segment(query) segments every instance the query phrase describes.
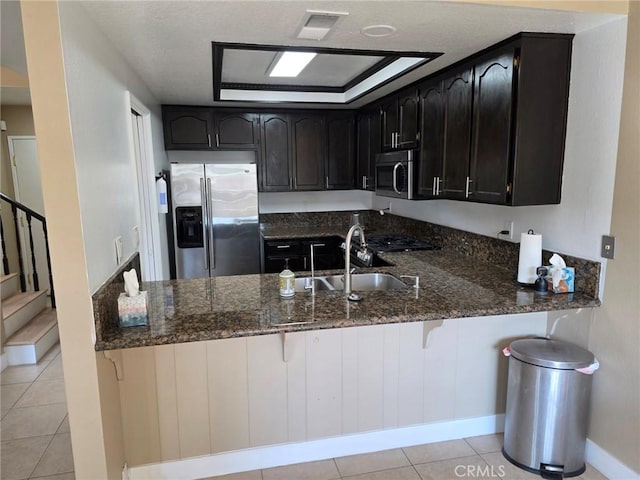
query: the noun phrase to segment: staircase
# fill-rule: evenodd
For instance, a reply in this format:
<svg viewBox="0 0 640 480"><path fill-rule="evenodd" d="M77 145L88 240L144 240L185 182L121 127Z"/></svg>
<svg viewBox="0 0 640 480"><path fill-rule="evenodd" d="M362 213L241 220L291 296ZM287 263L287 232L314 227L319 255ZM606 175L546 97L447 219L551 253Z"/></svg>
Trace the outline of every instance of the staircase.
<svg viewBox="0 0 640 480"><path fill-rule="evenodd" d="M35 364L59 339L56 311L48 306L47 291L34 291L20 292L18 273L0 276L0 286L2 318L6 340L4 344L4 349L8 365Z"/></svg>

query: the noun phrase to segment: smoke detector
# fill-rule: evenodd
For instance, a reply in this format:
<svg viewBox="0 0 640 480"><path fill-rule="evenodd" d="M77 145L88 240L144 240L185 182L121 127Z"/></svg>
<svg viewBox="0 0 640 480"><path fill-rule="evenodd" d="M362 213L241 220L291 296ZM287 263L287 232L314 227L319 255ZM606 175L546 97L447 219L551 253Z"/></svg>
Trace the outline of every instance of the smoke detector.
<svg viewBox="0 0 640 480"><path fill-rule="evenodd" d="M297 36L298 39L317 40L323 40L335 25L341 16L346 16L349 12L338 12L311 10L307 10L307 14L304 19L302 26Z"/></svg>

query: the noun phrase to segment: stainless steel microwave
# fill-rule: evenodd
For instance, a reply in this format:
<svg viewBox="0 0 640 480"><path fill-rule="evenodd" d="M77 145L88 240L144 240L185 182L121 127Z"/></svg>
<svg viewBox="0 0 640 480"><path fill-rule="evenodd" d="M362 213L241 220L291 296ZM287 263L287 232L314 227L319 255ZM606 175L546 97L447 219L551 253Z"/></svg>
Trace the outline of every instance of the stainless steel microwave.
<svg viewBox="0 0 640 480"><path fill-rule="evenodd" d="M376 155L375 168L375 191L377 195L406 199L413 199L414 194L413 189L413 178L415 169L414 160L417 152L414 150L393 151Z"/></svg>

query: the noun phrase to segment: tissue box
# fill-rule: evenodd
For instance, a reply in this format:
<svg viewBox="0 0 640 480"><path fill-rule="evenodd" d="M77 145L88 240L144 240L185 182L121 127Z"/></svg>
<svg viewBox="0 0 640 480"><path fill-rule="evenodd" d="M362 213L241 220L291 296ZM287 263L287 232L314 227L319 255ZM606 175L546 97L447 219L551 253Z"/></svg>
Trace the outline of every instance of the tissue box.
<svg viewBox="0 0 640 480"><path fill-rule="evenodd" d="M125 293L120 293L118 300L118 305L119 323L120 327L124 327L148 325L147 305L148 301L147 291L140 291L138 295L134 297L130 297Z"/></svg>
<svg viewBox="0 0 640 480"><path fill-rule="evenodd" d="M551 275L547 275L548 289L554 293L574 293L575 271L574 267L565 267L561 269L562 273L561 280L556 288L553 287L553 280ZM554 266L547 266L549 273Z"/></svg>

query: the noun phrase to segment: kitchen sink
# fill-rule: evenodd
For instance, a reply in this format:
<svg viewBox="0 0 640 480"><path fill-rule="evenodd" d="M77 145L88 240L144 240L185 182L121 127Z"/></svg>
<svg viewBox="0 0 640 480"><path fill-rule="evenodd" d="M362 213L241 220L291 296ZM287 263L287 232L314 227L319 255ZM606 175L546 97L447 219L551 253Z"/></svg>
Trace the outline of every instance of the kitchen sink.
<svg viewBox="0 0 640 480"><path fill-rule="evenodd" d="M351 274L351 290L356 291L387 290L407 289L407 285L392 275L384 273L361 273L361 274ZM334 275L325 277L327 282L336 290L344 290L344 275Z"/></svg>
<svg viewBox="0 0 640 480"><path fill-rule="evenodd" d="M328 290L335 290L335 288L327 282L326 277L316 277L312 279L311 277L301 277L295 279L294 288L295 292L300 292L311 291L312 280L315 284L315 291Z"/></svg>

